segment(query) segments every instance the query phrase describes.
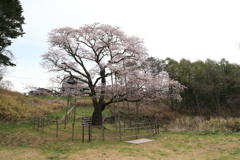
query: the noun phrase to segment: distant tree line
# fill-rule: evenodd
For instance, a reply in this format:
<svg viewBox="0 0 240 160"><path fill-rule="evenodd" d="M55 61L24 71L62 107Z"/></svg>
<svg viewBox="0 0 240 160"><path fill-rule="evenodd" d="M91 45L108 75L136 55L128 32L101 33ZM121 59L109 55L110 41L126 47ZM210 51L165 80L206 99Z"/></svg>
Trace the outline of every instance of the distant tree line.
<svg viewBox="0 0 240 160"><path fill-rule="evenodd" d="M162 60L152 57L147 60L149 60L152 72L160 72L164 70L169 73L170 78L176 80L186 87L181 94L183 99L181 103L177 103L173 100L169 102L170 108L179 111L187 111L191 113L199 115L226 116L239 116L240 110L240 65L231 63L224 59L218 62L210 59L203 61L197 60L199 61L192 62L186 59L181 59L179 62L169 58ZM165 67L162 66L165 64ZM171 90L171 86L169 89Z"/></svg>

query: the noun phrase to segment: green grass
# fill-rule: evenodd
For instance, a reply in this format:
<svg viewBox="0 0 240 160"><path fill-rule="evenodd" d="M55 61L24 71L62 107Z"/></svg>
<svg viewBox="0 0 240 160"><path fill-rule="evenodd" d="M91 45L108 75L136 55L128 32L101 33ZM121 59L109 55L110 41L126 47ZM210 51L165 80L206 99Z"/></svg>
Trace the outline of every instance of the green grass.
<svg viewBox="0 0 240 160"><path fill-rule="evenodd" d="M84 156L84 159L157 159L240 159L240 144L237 140L240 135L240 133L205 135L197 135L189 132L185 133L179 133L163 132L160 134L149 138L154 140L153 142L137 145L129 144L119 140L105 141L100 140L82 143L81 141L73 141L59 138L46 134L32 130L29 126L23 130L17 131L14 133L7 135L12 137L12 142L2 144L3 147L0 148L0 159L7 158L4 156L8 155L7 159L12 159L17 158L12 156L23 151L27 153L36 152L36 154L32 155L30 159L35 159L40 156L43 159L80 159ZM3 141L1 138L1 143L5 142L9 139L5 136Z"/></svg>
<svg viewBox="0 0 240 160"><path fill-rule="evenodd" d="M120 141L119 137L112 139L107 139L103 140L100 138L93 139L90 143L86 140L83 144L81 140L81 135L77 135L73 142L70 133L62 134L59 133L59 137L55 137L55 129L53 124L53 130L45 128L44 132L33 129L33 120L29 120L21 123L8 123L1 121L0 124L0 159L9 160L15 159L24 160L26 159L31 160L54 159L54 160L63 159L73 160L78 159L97 159L101 160L124 159L131 159L136 160L141 159L145 160L170 159L170 160L175 159L183 160L190 159L195 160L202 159L210 160L215 159L217 160L240 159L240 132L227 133L209 132L202 132L198 133L193 131L178 132L162 131L160 134L153 136L142 137L154 140L153 142L136 145L125 143L124 140ZM89 97L79 100L79 106L76 111L77 122L77 126L80 131L81 128L81 117L91 117L93 110ZM66 110L64 108L47 116L51 119L55 119L57 115L59 118L64 117ZM105 126L110 130L111 134L114 133L115 129L111 124ZM110 110L106 108L102 115L110 115ZM71 124L68 124L66 131L71 131Z"/></svg>
<svg viewBox="0 0 240 160"><path fill-rule="evenodd" d="M91 116L94 110L94 108L92 107L78 107L76 111L76 115L81 115L83 117L87 117ZM111 114L109 109L107 107L102 113L103 116Z"/></svg>
<svg viewBox="0 0 240 160"><path fill-rule="evenodd" d="M7 124L1 123L0 132L0 159L8 160L13 159L88 159L154 159L210 159L222 160L227 159L240 159L240 132L232 133L199 134L192 132L184 132L180 133L168 132L166 131L154 136L145 138L153 139L153 142L136 145L126 143L118 138L111 140L96 139L90 142L85 141L84 143L79 139L72 140L70 135L61 135L57 138L55 137L55 133L44 131L45 132L33 130L32 121L28 121L20 124ZM89 107L79 107L77 110L77 116L91 116L93 108ZM58 116L64 115L64 110L56 113L51 117ZM109 114L108 108L103 114Z"/></svg>

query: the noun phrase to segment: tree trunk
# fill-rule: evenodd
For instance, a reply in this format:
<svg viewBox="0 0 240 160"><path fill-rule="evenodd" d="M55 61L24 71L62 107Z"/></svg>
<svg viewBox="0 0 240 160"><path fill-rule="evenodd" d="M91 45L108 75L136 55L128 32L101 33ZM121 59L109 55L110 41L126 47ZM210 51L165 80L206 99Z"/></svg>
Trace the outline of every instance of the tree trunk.
<svg viewBox="0 0 240 160"><path fill-rule="evenodd" d="M194 92L195 99L197 103L197 107L200 115L201 115L201 111L198 99L198 97L195 91Z"/></svg>
<svg viewBox="0 0 240 160"><path fill-rule="evenodd" d="M94 111L92 115L92 125L102 125L102 106L100 104L96 104L94 107Z"/></svg>
<svg viewBox="0 0 240 160"><path fill-rule="evenodd" d="M99 100L96 99L98 98L93 98L92 100L94 108L94 111L92 115L92 125L102 125L102 112L105 108L106 104L104 102L104 98L99 98Z"/></svg>
<svg viewBox="0 0 240 160"><path fill-rule="evenodd" d="M92 125L102 125L102 112L105 108L105 104L104 100L105 96L104 97L105 93L105 87L106 83L105 72L105 68L103 67L99 67L101 68L100 72L101 78L102 76L101 81L101 89L100 94L101 92L99 99L96 98L96 94L97 95L94 87L92 87L92 91L94 98L92 98L93 105L94 107L94 111L92 115Z"/></svg>

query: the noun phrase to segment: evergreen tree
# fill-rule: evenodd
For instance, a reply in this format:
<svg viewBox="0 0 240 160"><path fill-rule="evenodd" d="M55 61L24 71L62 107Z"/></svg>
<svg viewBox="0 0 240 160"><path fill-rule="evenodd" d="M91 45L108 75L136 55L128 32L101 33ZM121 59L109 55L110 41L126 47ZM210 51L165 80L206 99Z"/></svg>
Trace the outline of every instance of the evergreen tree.
<svg viewBox="0 0 240 160"><path fill-rule="evenodd" d="M24 24L24 22L25 18L22 15L23 10L19 0L0 0L0 65L9 66L15 66L15 64L11 62L11 57L12 59L13 55L9 50L6 50L6 47L10 46L12 43L11 39L14 39L18 37L23 35L24 33L22 28L22 24Z"/></svg>

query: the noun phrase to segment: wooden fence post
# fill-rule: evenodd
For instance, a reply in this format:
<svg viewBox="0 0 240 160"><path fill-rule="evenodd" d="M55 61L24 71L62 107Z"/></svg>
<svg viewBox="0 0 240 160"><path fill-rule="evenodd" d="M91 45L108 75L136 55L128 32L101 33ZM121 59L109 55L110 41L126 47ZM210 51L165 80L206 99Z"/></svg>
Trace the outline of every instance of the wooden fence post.
<svg viewBox="0 0 240 160"><path fill-rule="evenodd" d="M37 131L39 131L39 127L40 123L39 125L40 121L40 117L38 117L38 122L37 127Z"/></svg>
<svg viewBox="0 0 240 160"><path fill-rule="evenodd" d="M158 128L157 121L155 125L156 134L158 134Z"/></svg>
<svg viewBox="0 0 240 160"><path fill-rule="evenodd" d="M35 117L34 115L33 124L33 129L35 129Z"/></svg>
<svg viewBox="0 0 240 160"><path fill-rule="evenodd" d="M42 117L42 132L44 132L44 117Z"/></svg>
<svg viewBox="0 0 240 160"><path fill-rule="evenodd" d="M84 143L84 125L82 125L82 143Z"/></svg>
<svg viewBox="0 0 240 160"><path fill-rule="evenodd" d="M135 127L136 135L136 140L138 137L138 128L136 127L138 127L137 123L135 123Z"/></svg>
<svg viewBox="0 0 240 160"><path fill-rule="evenodd" d="M88 126L89 132L88 134L89 138L89 143L91 139L91 125Z"/></svg>
<svg viewBox="0 0 240 160"><path fill-rule="evenodd" d="M42 127L42 117L44 116L40 116L40 127Z"/></svg>
<svg viewBox="0 0 240 160"><path fill-rule="evenodd" d="M155 127L153 123L152 124L152 135L156 134L155 133Z"/></svg>
<svg viewBox="0 0 240 160"><path fill-rule="evenodd" d="M151 136L151 126L149 121L148 125L149 129L149 133Z"/></svg>
<svg viewBox="0 0 240 160"><path fill-rule="evenodd" d="M49 119L47 115L46 120L47 124L49 124Z"/></svg>
<svg viewBox="0 0 240 160"><path fill-rule="evenodd" d="M64 129L66 129L67 117L67 113L65 116L64 125Z"/></svg>
<svg viewBox="0 0 240 160"><path fill-rule="evenodd" d="M72 123L72 141L74 141L74 123Z"/></svg>
<svg viewBox="0 0 240 160"><path fill-rule="evenodd" d="M120 137L120 141L122 141L122 133L121 128L121 124L119 122L119 129Z"/></svg>
<svg viewBox="0 0 240 160"><path fill-rule="evenodd" d="M104 141L104 126L102 125L101 129L102 127L102 137Z"/></svg>
<svg viewBox="0 0 240 160"><path fill-rule="evenodd" d="M56 120L56 137L58 137L58 120Z"/></svg>

